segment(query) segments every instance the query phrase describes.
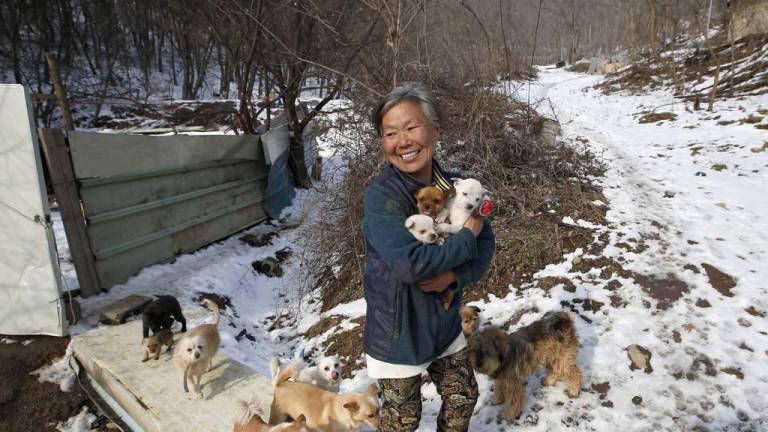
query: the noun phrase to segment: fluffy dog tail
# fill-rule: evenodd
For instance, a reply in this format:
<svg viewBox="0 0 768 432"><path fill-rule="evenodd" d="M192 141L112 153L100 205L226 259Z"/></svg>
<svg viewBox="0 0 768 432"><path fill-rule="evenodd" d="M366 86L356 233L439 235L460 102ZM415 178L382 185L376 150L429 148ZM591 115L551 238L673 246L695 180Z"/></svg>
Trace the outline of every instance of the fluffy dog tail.
<svg viewBox="0 0 768 432"><path fill-rule="evenodd" d="M213 301L209 299L204 299L202 302L205 306L213 312L214 320L213 325L218 326L220 319L220 313L218 305Z"/></svg>
<svg viewBox="0 0 768 432"><path fill-rule="evenodd" d="M289 380L294 378L297 372L293 366L289 366L283 370L278 373L273 382L274 382L275 387Z"/></svg>
<svg viewBox="0 0 768 432"><path fill-rule="evenodd" d="M234 420L238 424L244 426L248 424L254 416L259 416L263 415L263 411L262 402L259 401L255 395L251 395L247 401L240 399L235 402Z"/></svg>

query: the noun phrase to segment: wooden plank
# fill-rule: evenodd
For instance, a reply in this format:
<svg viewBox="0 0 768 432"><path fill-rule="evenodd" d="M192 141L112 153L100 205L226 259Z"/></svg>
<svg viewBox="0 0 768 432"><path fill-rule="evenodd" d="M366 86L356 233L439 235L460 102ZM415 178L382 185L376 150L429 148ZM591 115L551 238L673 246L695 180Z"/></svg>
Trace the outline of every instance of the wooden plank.
<svg viewBox="0 0 768 432"><path fill-rule="evenodd" d="M101 285L98 278L90 243L81 209L79 197L66 141L62 131L55 129L42 129L38 129L38 135L41 140L54 191L61 213L72 259L75 267L82 295L86 297L97 294L101 291Z"/></svg>
<svg viewBox="0 0 768 432"><path fill-rule="evenodd" d="M81 179L152 173L163 170L186 167L200 163L223 160L263 160L264 156L258 136L196 135L152 136L96 133L88 132L74 132L69 135L69 139L76 178Z"/></svg>
<svg viewBox="0 0 768 432"><path fill-rule="evenodd" d="M104 324L111 325L118 325L124 323L127 317L141 312L148 304L152 302L152 298L135 294L134 294L124 297L106 306L104 310L100 314L99 321Z"/></svg>
<svg viewBox="0 0 768 432"><path fill-rule="evenodd" d="M63 116L65 127L68 131L74 131L74 124L70 109L66 95L66 90L60 75L55 57L52 53L47 53L46 57L49 68L50 75L53 82L55 94L56 94Z"/></svg>

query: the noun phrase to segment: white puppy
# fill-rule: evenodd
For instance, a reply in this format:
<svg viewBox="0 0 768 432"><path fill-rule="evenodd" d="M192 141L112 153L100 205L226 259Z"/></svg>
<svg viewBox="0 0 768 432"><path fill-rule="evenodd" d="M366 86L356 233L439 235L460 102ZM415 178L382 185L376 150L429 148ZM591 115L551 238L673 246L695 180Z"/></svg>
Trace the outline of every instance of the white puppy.
<svg viewBox="0 0 768 432"><path fill-rule="evenodd" d="M201 377L211 369L213 359L219 349L220 341L218 330L220 315L218 306L212 300L207 299L203 301L213 312L214 322L210 324L203 324L187 332L177 344L174 354L174 361L178 369L183 375L183 385L185 392L188 391L187 383L192 382L192 391L195 398L202 399L203 395L200 383Z"/></svg>
<svg viewBox="0 0 768 432"><path fill-rule="evenodd" d="M449 212L450 223L438 223L437 228L438 232L454 234L461 230L466 222L483 199L488 196L488 192L484 188L480 182L475 179L470 178L466 179L454 179L454 186L456 193L450 200L447 205Z"/></svg>
<svg viewBox="0 0 768 432"><path fill-rule="evenodd" d="M297 358L292 361L290 365L299 373L293 377L294 381L308 383L325 390L337 393L339 392L341 364L337 355L322 357L313 367L306 367L305 363L301 358ZM270 370L274 379L279 372L280 366L279 361L275 356L270 363Z"/></svg>
<svg viewBox="0 0 768 432"><path fill-rule="evenodd" d="M436 242L440 239L434 227L434 221L430 216L421 214L413 215L407 218L405 222L405 226L414 237L423 244L431 244Z"/></svg>

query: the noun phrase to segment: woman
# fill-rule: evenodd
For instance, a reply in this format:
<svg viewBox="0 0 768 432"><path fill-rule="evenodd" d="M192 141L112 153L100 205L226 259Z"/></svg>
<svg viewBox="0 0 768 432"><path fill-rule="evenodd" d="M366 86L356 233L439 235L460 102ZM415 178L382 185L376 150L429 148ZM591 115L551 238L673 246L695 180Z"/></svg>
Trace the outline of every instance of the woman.
<svg viewBox="0 0 768 432"><path fill-rule="evenodd" d="M431 92L421 84L409 83L393 89L373 112L373 123L382 141L383 149L389 163L364 193L364 216L362 224L367 257L363 280L367 311L363 341L369 376L378 380L383 400L381 411L380 431L415 431L421 416L421 374L426 371L435 383L443 401L438 421L438 431L466 431L479 392L468 357L458 313L464 287L481 279L487 270L495 249L495 239L488 221L473 215L459 232L449 237L442 246L422 245L405 229L404 220L417 212L413 191L430 184L446 190L451 187L449 179L433 158L440 131L438 110ZM441 293L448 288L456 293L449 309L443 307Z"/></svg>

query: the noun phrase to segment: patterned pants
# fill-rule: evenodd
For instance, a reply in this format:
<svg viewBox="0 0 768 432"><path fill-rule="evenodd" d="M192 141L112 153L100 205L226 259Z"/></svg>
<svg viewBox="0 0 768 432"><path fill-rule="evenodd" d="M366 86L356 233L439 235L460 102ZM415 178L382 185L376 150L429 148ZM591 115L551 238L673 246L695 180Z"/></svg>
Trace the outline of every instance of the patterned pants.
<svg viewBox="0 0 768 432"><path fill-rule="evenodd" d="M437 431L450 432L467 431L478 395L478 389L473 370L470 363L467 348L455 354L435 360L428 368L428 372L442 399L442 405L437 421ZM421 374L413 377L398 379L378 379L381 390L382 403L379 430L386 432L402 432L415 431L420 423L422 404L420 391L422 383Z"/></svg>

